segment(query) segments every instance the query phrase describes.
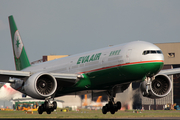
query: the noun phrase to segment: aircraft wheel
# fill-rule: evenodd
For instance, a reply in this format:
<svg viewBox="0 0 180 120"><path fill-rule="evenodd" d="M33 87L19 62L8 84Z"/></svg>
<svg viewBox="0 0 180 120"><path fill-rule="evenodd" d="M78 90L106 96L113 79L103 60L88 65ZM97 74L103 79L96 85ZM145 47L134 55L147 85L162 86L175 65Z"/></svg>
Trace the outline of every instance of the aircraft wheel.
<svg viewBox="0 0 180 120"><path fill-rule="evenodd" d="M110 111L110 105L108 104L104 105L106 106L106 110L109 111Z"/></svg>
<svg viewBox="0 0 180 120"><path fill-rule="evenodd" d="M149 95L147 92L142 92L142 94L145 98L146 97Z"/></svg>
<svg viewBox="0 0 180 120"><path fill-rule="evenodd" d="M114 109L115 111L116 112L119 110L116 105Z"/></svg>
<svg viewBox="0 0 180 120"><path fill-rule="evenodd" d="M106 114L107 112L107 107L105 106L103 106L102 111L103 114Z"/></svg>
<svg viewBox="0 0 180 120"><path fill-rule="evenodd" d="M52 112L55 110L52 108L51 111Z"/></svg>
<svg viewBox="0 0 180 120"><path fill-rule="evenodd" d="M47 114L51 114L51 109L49 109L47 110L46 111Z"/></svg>
<svg viewBox="0 0 180 120"><path fill-rule="evenodd" d="M114 108L114 106L112 102L110 101L108 104L108 109L110 110Z"/></svg>
<svg viewBox="0 0 180 120"><path fill-rule="evenodd" d="M57 102L55 100L53 103L53 109L57 109Z"/></svg>
<svg viewBox="0 0 180 120"><path fill-rule="evenodd" d="M115 109L112 109L110 110L111 114L115 114Z"/></svg>
<svg viewBox="0 0 180 120"><path fill-rule="evenodd" d="M43 107L41 106L39 106L38 111L39 114L42 114L43 112Z"/></svg>
<svg viewBox="0 0 180 120"><path fill-rule="evenodd" d="M121 102L118 101L116 104L117 104L117 109L121 109Z"/></svg>
<svg viewBox="0 0 180 120"><path fill-rule="evenodd" d="M49 105L47 101L45 101L43 106L45 110L49 109Z"/></svg>

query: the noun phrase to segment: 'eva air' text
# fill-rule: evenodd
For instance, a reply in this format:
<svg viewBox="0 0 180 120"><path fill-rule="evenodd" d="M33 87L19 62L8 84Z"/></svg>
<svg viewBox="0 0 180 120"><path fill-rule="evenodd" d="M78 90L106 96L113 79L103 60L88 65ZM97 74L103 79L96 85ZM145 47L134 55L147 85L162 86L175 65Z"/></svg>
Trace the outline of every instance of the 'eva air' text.
<svg viewBox="0 0 180 120"><path fill-rule="evenodd" d="M93 61L98 60L99 60L99 59L101 55L101 53L97 53L97 54L90 55L81 57L78 59L77 64L79 64Z"/></svg>

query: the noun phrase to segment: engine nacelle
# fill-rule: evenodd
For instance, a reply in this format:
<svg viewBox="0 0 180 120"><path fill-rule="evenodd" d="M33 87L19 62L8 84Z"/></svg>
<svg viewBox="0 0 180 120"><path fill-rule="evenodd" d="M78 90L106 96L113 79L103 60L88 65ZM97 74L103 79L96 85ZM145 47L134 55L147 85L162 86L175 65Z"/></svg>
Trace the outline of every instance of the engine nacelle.
<svg viewBox="0 0 180 120"><path fill-rule="evenodd" d="M48 97L54 94L57 88L57 82L55 78L51 75L47 73L36 73L29 77L29 78L25 83L23 87L24 91L24 93L25 93L30 96L34 98L41 99L47 98Z"/></svg>
<svg viewBox="0 0 180 120"><path fill-rule="evenodd" d="M141 91L144 97L152 98L155 99L164 97L168 95L172 88L172 84L171 80L167 75L163 74L160 74L156 75L154 80L150 81L146 80L141 83L140 86Z"/></svg>

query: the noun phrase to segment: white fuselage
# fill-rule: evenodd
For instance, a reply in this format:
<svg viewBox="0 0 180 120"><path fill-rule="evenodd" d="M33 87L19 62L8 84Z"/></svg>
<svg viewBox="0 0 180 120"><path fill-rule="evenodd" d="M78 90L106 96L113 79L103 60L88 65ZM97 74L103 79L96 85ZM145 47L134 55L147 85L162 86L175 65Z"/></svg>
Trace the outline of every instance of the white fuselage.
<svg viewBox="0 0 180 120"><path fill-rule="evenodd" d="M154 61L158 60L160 61L164 61L164 58L162 52L161 54L155 53L157 54L149 54L143 55L143 52L147 50L151 50L160 51L160 48L151 43L142 41L135 41L129 43L117 45L100 49L95 50L74 55L46 62L31 66L25 69L22 70L25 71L29 71L33 73L39 72L56 73L86 73L95 70L112 66L137 62L150 61Z"/></svg>

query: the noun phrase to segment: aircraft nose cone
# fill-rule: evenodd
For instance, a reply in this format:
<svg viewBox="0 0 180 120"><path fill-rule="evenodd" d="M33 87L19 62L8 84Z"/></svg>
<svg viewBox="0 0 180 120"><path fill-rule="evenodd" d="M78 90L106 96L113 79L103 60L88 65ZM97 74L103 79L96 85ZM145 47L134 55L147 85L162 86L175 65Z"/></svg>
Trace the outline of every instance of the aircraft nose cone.
<svg viewBox="0 0 180 120"><path fill-rule="evenodd" d="M155 62L151 63L150 71L151 71L149 75L149 76L153 76L157 74L162 68L164 64L164 61L162 60L156 60L158 61L153 61Z"/></svg>
<svg viewBox="0 0 180 120"><path fill-rule="evenodd" d="M152 71L151 69L152 72L152 76L153 75L157 74L163 67L164 65L164 55L162 54L158 54L155 58L155 59L152 64L152 69L151 67Z"/></svg>

